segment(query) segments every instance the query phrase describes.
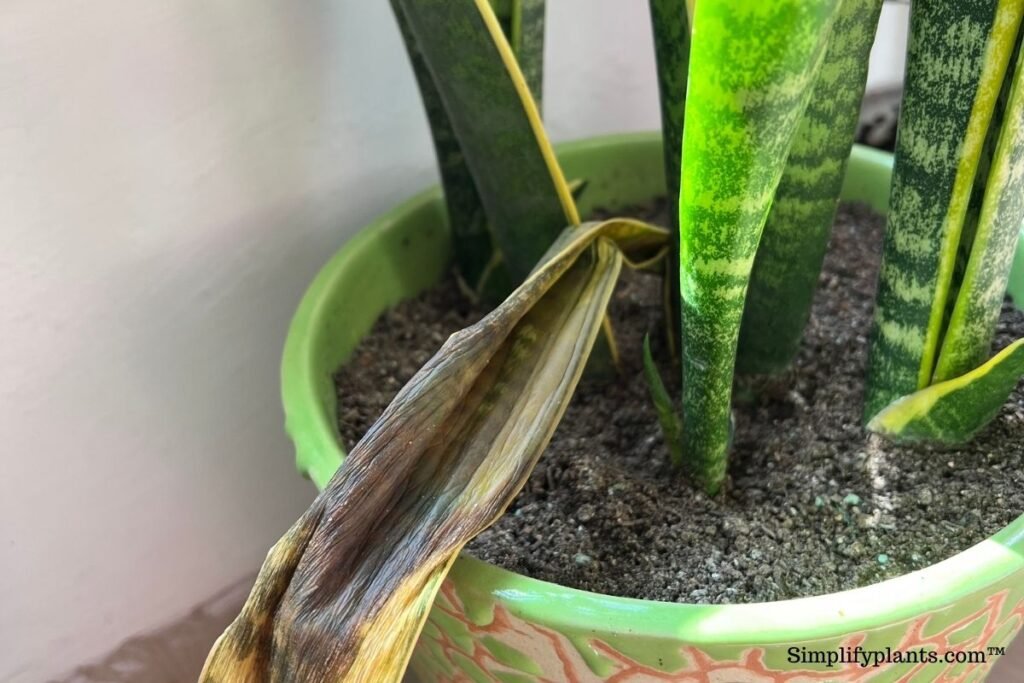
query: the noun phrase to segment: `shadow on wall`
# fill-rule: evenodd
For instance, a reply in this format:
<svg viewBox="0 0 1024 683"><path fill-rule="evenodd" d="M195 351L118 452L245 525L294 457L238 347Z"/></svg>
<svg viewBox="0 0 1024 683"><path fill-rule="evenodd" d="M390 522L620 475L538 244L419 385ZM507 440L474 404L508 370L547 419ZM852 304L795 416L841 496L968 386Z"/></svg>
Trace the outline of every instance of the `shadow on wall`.
<svg viewBox="0 0 1024 683"><path fill-rule="evenodd" d="M0 197L5 213L0 284L5 291L0 375L3 440L9 451L33 456L6 460L0 490L3 547L13 550L3 569L4 618L0 624L0 680L18 683L47 680L137 634L178 617L199 599L255 570L272 542L296 519L313 495L312 486L296 477L280 411L278 367L287 325L302 292L327 257L373 215L434 178L430 145L411 75L386 3L303 3L180 0L156 5L116 0L89 3L18 3L0 8L0 40L17 58L0 62L0 90L18 95L0 100Z"/></svg>

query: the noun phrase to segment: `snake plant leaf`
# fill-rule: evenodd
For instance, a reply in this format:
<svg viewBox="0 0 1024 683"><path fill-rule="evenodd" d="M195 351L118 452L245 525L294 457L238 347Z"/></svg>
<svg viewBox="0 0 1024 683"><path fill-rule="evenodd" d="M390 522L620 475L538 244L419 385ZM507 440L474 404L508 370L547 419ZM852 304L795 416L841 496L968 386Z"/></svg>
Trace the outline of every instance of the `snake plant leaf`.
<svg viewBox="0 0 1024 683"><path fill-rule="evenodd" d="M980 217L989 175L996 149L1004 124L1014 78L1014 69L1008 68L994 108L993 114L984 141L968 204L959 242L951 287L947 300L947 308L943 328L945 330L957 299L959 287L963 280L970 256L978 221ZM1016 64L1021 46L1022 35L1019 30L1014 55L1010 60L1010 64Z"/></svg>
<svg viewBox="0 0 1024 683"><path fill-rule="evenodd" d="M625 254L641 263L664 249L666 231L631 220L587 224L567 231L552 248L545 261L505 302L476 324L453 335L401 391L355 448L311 507L270 552L243 610L212 648L201 678L204 683L294 681L309 683L393 683L400 680L421 627L446 572L465 543L497 519L523 485L564 412L597 336Z"/></svg>
<svg viewBox="0 0 1024 683"><path fill-rule="evenodd" d="M492 7L519 65L521 72L539 110L541 110L543 83L543 61L545 18L545 0L490 0Z"/></svg>
<svg viewBox="0 0 1024 683"><path fill-rule="evenodd" d="M961 376L940 382L895 401L876 415L868 424L868 429L897 442L931 442L954 445L968 441L995 417L1024 373L1024 338L1008 346L981 366Z"/></svg>
<svg viewBox="0 0 1024 683"><path fill-rule="evenodd" d="M452 232L454 252L459 274L469 290L475 294L501 292L501 296L511 290L502 259L495 255L484 209L477 189L433 78L397 0L390 1L412 65L430 126ZM495 9L539 109L543 75L544 0L508 0Z"/></svg>
<svg viewBox="0 0 1024 683"><path fill-rule="evenodd" d="M453 249L459 276L474 294L484 283L482 281L490 265L492 269L501 261L494 261L491 235L487 227L485 213L474 182L433 80L396 0L391 0L393 11L409 56L429 123L447 208L452 236Z"/></svg>
<svg viewBox="0 0 1024 683"><path fill-rule="evenodd" d="M539 112L497 16L487 0L394 0L430 73L479 194L494 241L516 283L524 279L565 225L579 224L577 209L542 125ZM529 40L521 25L522 40Z"/></svg>
<svg viewBox="0 0 1024 683"><path fill-rule="evenodd" d="M933 381L940 382L963 374L985 360L989 355L996 325L1002 305L1021 227L1024 223L1024 52L1020 53L1016 66L1015 76L1008 103L1002 118L1003 123L989 171L983 203L974 234L969 260L957 293L956 301L943 341Z"/></svg>
<svg viewBox="0 0 1024 683"><path fill-rule="evenodd" d="M680 284L683 327L683 435L685 464L711 494L724 483L728 447L732 380L738 336L747 285L761 232L785 163L791 141L801 119L826 44L837 4L836 0L731 0L698 0L694 13L685 119L680 210Z"/></svg>
<svg viewBox="0 0 1024 683"><path fill-rule="evenodd" d="M737 357L737 371L745 373L775 373L787 367L796 354L806 325L825 254L856 129L868 72L868 61L883 0L842 0L813 90L797 132L758 246L745 306Z"/></svg>
<svg viewBox="0 0 1024 683"><path fill-rule="evenodd" d="M690 46L690 27L686 0L649 0L657 65L663 139L663 146L666 182L671 206L677 203L680 180L680 164ZM679 216L672 216L671 220L675 223ZM678 227L674 225L670 227L674 230Z"/></svg>
<svg viewBox="0 0 1024 683"><path fill-rule="evenodd" d="M865 415L868 419L895 400L930 384L937 360L962 230L984 143L1014 46L1024 7L1024 0L916 0L912 5L905 86L898 133L890 205L869 355Z"/></svg>
<svg viewBox="0 0 1024 683"><path fill-rule="evenodd" d="M643 371L659 421L665 443L669 453L671 462L677 466L682 466L682 421L665 386L653 357L650 347L649 335L645 335L643 346Z"/></svg>
<svg viewBox="0 0 1024 683"><path fill-rule="evenodd" d="M663 139L663 149L667 194L670 207L678 205L683 130L690 46L690 9L686 0L649 0L657 65ZM664 277L668 325L666 326L670 347L674 348L680 325L679 284L675 276ZM678 272L678 213L670 212L670 229L674 237L667 272L671 274Z"/></svg>
<svg viewBox="0 0 1024 683"><path fill-rule="evenodd" d="M949 291L946 297L944 316L941 328L946 331L959 295L959 288L963 281L969 261L974 239L984 200L988 177L1002 125L1002 115L1009 91L1004 80L1004 86L998 99L983 143L960 234L959 243L957 247Z"/></svg>

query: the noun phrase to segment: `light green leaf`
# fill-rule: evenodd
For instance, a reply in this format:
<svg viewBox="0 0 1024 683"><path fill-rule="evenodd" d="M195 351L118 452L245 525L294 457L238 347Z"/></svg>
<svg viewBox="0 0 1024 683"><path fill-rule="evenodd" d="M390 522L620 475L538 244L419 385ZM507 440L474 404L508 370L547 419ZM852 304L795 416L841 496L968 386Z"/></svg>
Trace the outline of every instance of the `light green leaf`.
<svg viewBox="0 0 1024 683"><path fill-rule="evenodd" d="M998 95L991 120L986 133L972 187L958 245L950 290L947 297L943 329L945 330L958 297L958 292L966 271L984 199L989 173L998 142L1005 120L1006 109L1009 102L1013 79L1013 68L1008 68ZM1020 49L1021 36L1019 30L1015 51ZM1016 57L1011 57L1010 64L1016 63Z"/></svg>
<svg viewBox="0 0 1024 683"><path fill-rule="evenodd" d="M650 347L649 335L645 335L643 346L643 371L659 421L666 446L669 451L671 462L677 466L682 466L682 421L664 384L654 360Z"/></svg>
<svg viewBox="0 0 1024 683"><path fill-rule="evenodd" d="M495 521L521 489L564 413L598 334L625 254L642 264L663 251L668 233L636 221L614 220L568 229L551 248L544 263L506 301L478 323L453 335L408 383L354 449L307 512L272 549L239 616L213 646L202 675L202 683L296 681L307 683L398 683L440 584L464 544Z"/></svg>
<svg viewBox="0 0 1024 683"><path fill-rule="evenodd" d="M996 416L1024 373L1024 338L1008 346L983 365L962 376L935 384L895 401L876 415L868 424L868 429L899 442L934 442L953 445L966 442Z"/></svg>
<svg viewBox="0 0 1024 683"><path fill-rule="evenodd" d="M838 4L833 0L779 0L771 3L760 0L701 0L695 4L685 118L680 215L680 284L683 325L683 372L684 456L687 466L711 494L718 490L725 479L729 434L731 389L737 342L747 285L765 219L780 179L793 136L802 117Z"/></svg>
<svg viewBox="0 0 1024 683"><path fill-rule="evenodd" d="M883 0L842 0L810 99L797 131L757 251L746 300L738 350L737 369L743 373L775 373L788 366L797 353L815 293L859 117L861 102L866 82L869 57Z"/></svg>
<svg viewBox="0 0 1024 683"><path fill-rule="evenodd" d="M896 399L930 384L939 350L962 230L989 125L1013 50L1024 9L1024 0L918 0L911 4L911 27L905 85L896 150L893 181L869 359L865 416L869 418Z"/></svg>

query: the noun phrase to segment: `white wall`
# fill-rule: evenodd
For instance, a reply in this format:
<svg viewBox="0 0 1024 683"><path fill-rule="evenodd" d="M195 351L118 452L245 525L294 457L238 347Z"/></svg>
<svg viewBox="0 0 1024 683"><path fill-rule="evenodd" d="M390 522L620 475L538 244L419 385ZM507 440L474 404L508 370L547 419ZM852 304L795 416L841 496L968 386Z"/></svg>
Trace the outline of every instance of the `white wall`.
<svg viewBox="0 0 1024 683"><path fill-rule="evenodd" d="M385 2L362 0L154 0L5 0L0 12L0 444L0 681L39 682L106 652L126 637L174 619L196 602L257 567L266 549L310 501L312 489L292 473L290 446L282 433L276 368L289 317L305 286L328 255L369 218L435 179L427 132L409 69ZM552 0L545 112L555 139L605 132L654 128L658 121L646 2L613 0Z"/></svg>
<svg viewBox="0 0 1024 683"><path fill-rule="evenodd" d="M899 3L886 3L882 8L876 40L872 50L868 82L868 89L887 89L901 87L906 60L907 34L910 6L908 1Z"/></svg>

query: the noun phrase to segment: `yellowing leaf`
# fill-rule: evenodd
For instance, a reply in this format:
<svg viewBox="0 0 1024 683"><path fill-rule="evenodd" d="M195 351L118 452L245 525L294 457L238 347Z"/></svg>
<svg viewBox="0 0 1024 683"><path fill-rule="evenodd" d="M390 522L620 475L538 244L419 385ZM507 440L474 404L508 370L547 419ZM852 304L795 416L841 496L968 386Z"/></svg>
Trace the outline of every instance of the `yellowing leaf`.
<svg viewBox="0 0 1024 683"><path fill-rule="evenodd" d="M500 307L476 324L453 335L403 389L352 452L314 504L270 552L243 611L212 648L201 679L204 683L294 681L317 683L399 681L441 581L464 544L496 520L524 484L564 412L599 332L624 254L644 265L665 247L667 232L635 221L617 220L586 224L562 233L541 265Z"/></svg>

